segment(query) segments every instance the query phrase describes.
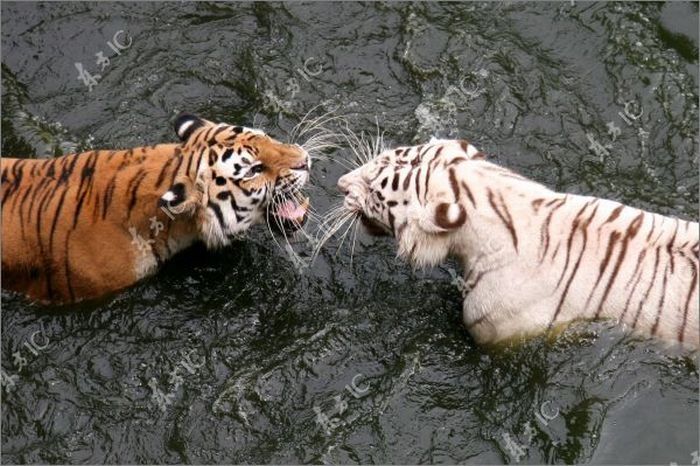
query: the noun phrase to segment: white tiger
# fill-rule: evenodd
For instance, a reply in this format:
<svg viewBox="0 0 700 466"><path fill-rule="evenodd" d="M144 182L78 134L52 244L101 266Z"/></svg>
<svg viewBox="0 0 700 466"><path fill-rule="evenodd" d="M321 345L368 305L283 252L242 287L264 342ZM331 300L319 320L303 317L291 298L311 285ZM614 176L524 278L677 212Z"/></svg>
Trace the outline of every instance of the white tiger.
<svg viewBox="0 0 700 466"><path fill-rule="evenodd" d="M478 343L490 343L543 331L577 319L610 318L627 325L636 331L697 349L700 341L698 322L698 272L699 232L698 223L667 217L595 197L559 193L490 162L466 140L433 140L423 145L386 150L367 163L340 178L337 186L345 194L344 208L358 215L371 233L393 235L398 241L398 255L419 266L436 265L452 255L460 260L466 273L461 281L464 292L463 319L468 330Z"/></svg>

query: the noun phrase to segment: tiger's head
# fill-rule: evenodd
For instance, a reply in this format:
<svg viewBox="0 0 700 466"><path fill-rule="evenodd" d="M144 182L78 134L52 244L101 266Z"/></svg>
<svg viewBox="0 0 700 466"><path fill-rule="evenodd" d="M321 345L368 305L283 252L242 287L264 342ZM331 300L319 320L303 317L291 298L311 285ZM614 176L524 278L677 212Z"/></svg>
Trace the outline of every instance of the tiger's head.
<svg viewBox="0 0 700 466"><path fill-rule="evenodd" d="M174 212L190 211L196 215L201 239L210 247L225 246L253 225L265 221L271 226L284 230L299 229L306 219L308 199L301 196L300 191L308 180L311 161L308 153L298 145L281 143L259 130L223 123L214 123L190 114L182 114L175 120L175 130L182 142L183 163L199 163L195 180L188 176L176 178L174 184L161 198L160 203Z"/></svg>
<svg viewBox="0 0 700 466"><path fill-rule="evenodd" d="M458 195L459 188L454 173L454 167L464 161L484 158L483 154L464 140L439 140L433 138L428 144L385 150L368 162L339 179L338 186L344 197L344 209L357 214L370 234L394 236L399 243L398 254L419 266L438 264L453 250L455 233L465 225L467 215Z"/></svg>

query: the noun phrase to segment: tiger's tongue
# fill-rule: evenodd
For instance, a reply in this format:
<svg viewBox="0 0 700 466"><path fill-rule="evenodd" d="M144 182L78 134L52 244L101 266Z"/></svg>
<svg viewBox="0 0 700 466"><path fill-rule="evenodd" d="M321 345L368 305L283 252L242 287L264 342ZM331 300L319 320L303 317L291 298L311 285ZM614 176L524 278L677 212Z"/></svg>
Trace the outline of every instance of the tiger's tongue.
<svg viewBox="0 0 700 466"><path fill-rule="evenodd" d="M308 204L308 200L305 200L302 204L298 204L291 200L287 200L276 209L275 214L276 216L290 220L296 220L300 219L304 217L306 213Z"/></svg>

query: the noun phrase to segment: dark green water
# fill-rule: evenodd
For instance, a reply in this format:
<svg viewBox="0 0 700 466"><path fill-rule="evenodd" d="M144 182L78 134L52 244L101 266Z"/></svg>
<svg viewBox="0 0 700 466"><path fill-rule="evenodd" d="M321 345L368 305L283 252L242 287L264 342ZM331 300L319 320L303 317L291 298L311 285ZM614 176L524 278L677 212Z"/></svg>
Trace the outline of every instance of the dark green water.
<svg viewBox="0 0 700 466"><path fill-rule="evenodd" d="M2 390L2 461L6 463L316 463L689 463L698 447L698 361L629 336L606 324L582 324L553 341L542 338L503 348L478 348L461 326L459 291L450 284L449 265L419 273L396 259L392 241L359 235L352 264L349 249L331 242L311 268L298 270L261 227L247 240L215 254L195 247L167 265L162 273L110 298L65 309L42 309L6 292L2 296L2 368L16 383ZM283 139L306 111L320 103L347 116L354 130L374 131L376 118L389 146L421 141L433 135L466 138L501 162L557 189L606 197L670 215L698 219L698 4L576 3L415 4L369 3L260 4L220 3L2 3L2 155L44 157L85 148L122 148L175 140L170 121L178 111L196 112L208 118L260 127ZM318 161L310 194L321 212L337 200L334 183L344 169L340 163ZM107 44L120 29L133 41L117 55ZM79 77L75 63L101 77L90 93ZM589 136L609 148L603 157L591 150ZM102 50L111 62L102 72L94 55ZM44 326L36 338L35 355L25 345ZM350 151L338 150L331 157L350 159ZM303 256L310 249L299 243L295 247Z"/></svg>

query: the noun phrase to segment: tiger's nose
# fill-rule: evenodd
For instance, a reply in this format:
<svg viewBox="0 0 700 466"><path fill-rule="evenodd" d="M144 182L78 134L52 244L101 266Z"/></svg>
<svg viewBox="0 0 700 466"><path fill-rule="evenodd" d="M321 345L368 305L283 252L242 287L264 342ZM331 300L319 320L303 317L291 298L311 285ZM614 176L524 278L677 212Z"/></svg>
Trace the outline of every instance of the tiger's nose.
<svg viewBox="0 0 700 466"><path fill-rule="evenodd" d="M310 170L312 162L310 154L302 147L297 144L294 144L294 148L302 155L303 160L296 164L292 169L297 170L303 170L307 171Z"/></svg>
<svg viewBox="0 0 700 466"><path fill-rule="evenodd" d="M337 183L338 188L344 195L348 194L350 185L350 179L349 175L346 174L339 179Z"/></svg>

